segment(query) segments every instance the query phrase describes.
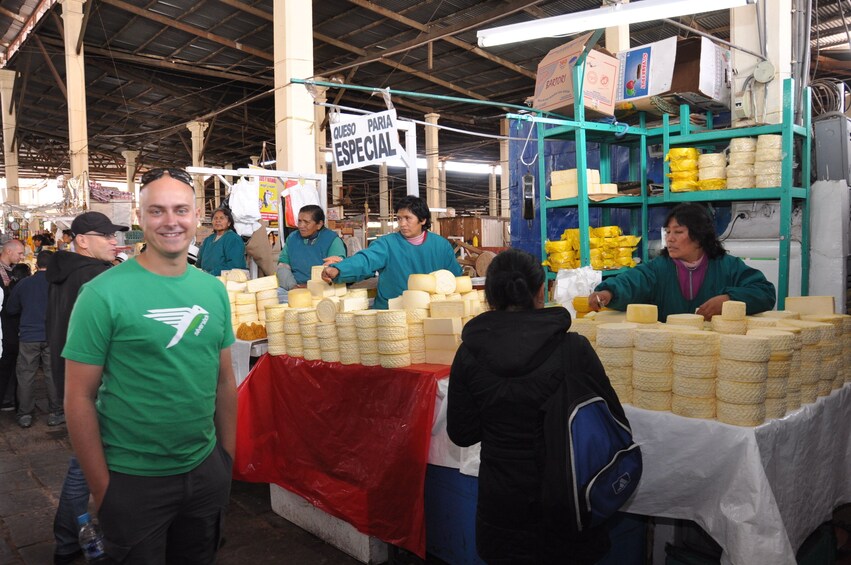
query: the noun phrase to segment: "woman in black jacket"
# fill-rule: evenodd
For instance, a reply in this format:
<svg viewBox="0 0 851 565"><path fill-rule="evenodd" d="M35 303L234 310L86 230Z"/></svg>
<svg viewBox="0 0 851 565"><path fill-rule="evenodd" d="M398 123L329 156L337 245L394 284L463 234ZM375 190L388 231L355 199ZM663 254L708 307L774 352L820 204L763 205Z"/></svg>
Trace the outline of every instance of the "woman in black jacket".
<svg viewBox="0 0 851 565"><path fill-rule="evenodd" d="M545 277L539 262L530 254L512 248L497 255L489 267L484 291L492 310L477 316L464 327L461 344L451 369L448 397L447 430L452 441L463 448L481 441L481 463L479 472L476 541L478 554L487 564L594 564L607 553L609 546L608 530L605 525L573 536L568 535L567 516L554 516L543 508L541 497L544 453L542 408L555 392L565 375L562 348L567 347L565 336L571 322L570 314L562 307L544 309ZM607 400L620 406L597 356L586 339L580 338L566 356L573 359L574 366L599 382Z"/></svg>

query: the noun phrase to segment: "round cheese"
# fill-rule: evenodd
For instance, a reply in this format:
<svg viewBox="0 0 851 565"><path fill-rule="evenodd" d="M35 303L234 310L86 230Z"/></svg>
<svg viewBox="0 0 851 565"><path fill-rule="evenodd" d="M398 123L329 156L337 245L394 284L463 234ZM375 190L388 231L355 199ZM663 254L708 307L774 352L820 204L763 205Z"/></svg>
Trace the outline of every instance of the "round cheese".
<svg viewBox="0 0 851 565"><path fill-rule="evenodd" d="M335 317L335 322L339 328L339 326L350 326L354 327L355 323L355 317L353 312L338 312Z"/></svg>
<svg viewBox="0 0 851 565"><path fill-rule="evenodd" d="M698 156L698 167L702 169L714 167L722 167L726 166L726 156L722 153L705 153Z"/></svg>
<svg viewBox="0 0 851 565"><path fill-rule="evenodd" d="M672 351L676 354L690 356L699 356L716 355L718 351L720 337L717 333L693 330L695 331L684 331L674 333L672 337Z"/></svg>
<svg viewBox="0 0 851 565"><path fill-rule="evenodd" d="M303 325L308 324L316 324L318 321L316 310L311 308L312 309L305 309L298 312L298 320L299 324Z"/></svg>
<svg viewBox="0 0 851 565"><path fill-rule="evenodd" d="M746 320L748 332L753 329L768 328L775 328L778 323L778 318L763 317L751 316L747 316Z"/></svg>
<svg viewBox="0 0 851 565"><path fill-rule="evenodd" d="M426 355L425 351L412 351L410 352L411 364L421 364L426 363Z"/></svg>
<svg viewBox="0 0 851 565"><path fill-rule="evenodd" d="M746 303L738 301L729 300L722 303L722 311L721 316L723 320L734 321L738 321L745 320L747 307Z"/></svg>
<svg viewBox="0 0 851 565"><path fill-rule="evenodd" d="M790 373L791 367L791 361L769 361L767 377L769 379L787 379Z"/></svg>
<svg viewBox="0 0 851 565"><path fill-rule="evenodd" d="M409 344L406 338L405 339L393 341L378 341L378 353L384 355L393 355L405 353L409 353Z"/></svg>
<svg viewBox="0 0 851 565"><path fill-rule="evenodd" d="M799 409L801 406L801 397L800 390L793 392L789 392L786 399L787 407L787 413Z"/></svg>
<svg viewBox="0 0 851 565"><path fill-rule="evenodd" d="M672 348L673 338L671 330L661 329L637 329L634 335L634 347L636 350L649 351L670 352Z"/></svg>
<svg viewBox="0 0 851 565"><path fill-rule="evenodd" d="M787 413L787 402L785 398L766 398L764 405L765 405L765 418L768 420L782 418Z"/></svg>
<svg viewBox="0 0 851 565"><path fill-rule="evenodd" d="M377 327L367 328L357 328L357 336L359 341L377 341L378 335L377 331Z"/></svg>
<svg viewBox="0 0 851 565"><path fill-rule="evenodd" d="M716 403L716 417L718 421L732 425L751 427L761 425L765 419L765 404L736 404L717 400Z"/></svg>
<svg viewBox="0 0 851 565"><path fill-rule="evenodd" d="M635 371L650 372L658 373L665 372L670 373L672 370L672 353L667 351L646 351L635 349L633 352L633 367Z"/></svg>
<svg viewBox="0 0 851 565"><path fill-rule="evenodd" d="M313 300L310 291L306 289L291 289L287 294L287 302L290 308L311 308L313 304Z"/></svg>
<svg viewBox="0 0 851 565"><path fill-rule="evenodd" d="M357 341L357 328L353 325L351 326L337 326L337 335L339 340Z"/></svg>
<svg viewBox="0 0 851 565"><path fill-rule="evenodd" d="M373 328L377 327L377 317L376 319L377 311L375 310L362 310L354 313L355 315L354 319L356 328Z"/></svg>
<svg viewBox="0 0 851 565"><path fill-rule="evenodd" d="M381 362L380 355L376 352L374 353L367 353L361 352L360 359L360 364L366 366L379 366Z"/></svg>
<svg viewBox="0 0 851 565"><path fill-rule="evenodd" d="M569 331L577 333L586 337L591 341L596 341L596 336L598 323L588 318L581 318L572 320Z"/></svg>
<svg viewBox="0 0 851 565"><path fill-rule="evenodd" d="M417 310L428 309L431 298L428 292L420 290L409 290L411 289L403 291L402 296L403 308L408 311Z"/></svg>
<svg viewBox="0 0 851 565"><path fill-rule="evenodd" d="M337 329L335 324L331 323L316 323L316 336L321 339L332 339L337 340Z"/></svg>
<svg viewBox="0 0 851 565"><path fill-rule="evenodd" d="M380 327L396 326L403 327L407 325L407 315L405 310L400 309L398 310L378 310L376 316L376 325Z"/></svg>
<svg viewBox="0 0 851 565"><path fill-rule="evenodd" d="M360 364L360 357L357 351L353 353L344 353L341 349L340 354L340 363L344 365L349 365Z"/></svg>
<svg viewBox="0 0 851 565"><path fill-rule="evenodd" d="M407 287L410 290L414 290L423 291L431 294L436 292L437 281L433 274L412 274L408 276Z"/></svg>
<svg viewBox="0 0 851 565"><path fill-rule="evenodd" d="M651 391L671 391L673 382L673 377L671 373L655 373L640 371L634 368L632 384L634 390Z"/></svg>
<svg viewBox="0 0 851 565"><path fill-rule="evenodd" d="M669 325L682 325L692 327L698 330L702 330L704 323L704 317L697 314L672 314L667 316L665 323Z"/></svg>
<svg viewBox="0 0 851 565"><path fill-rule="evenodd" d="M256 298L258 302L265 300L273 300L278 301L278 291L276 287L271 289L263 290L256 292Z"/></svg>
<svg viewBox="0 0 851 565"><path fill-rule="evenodd" d="M639 326L634 323L600 323L597 328L597 334L596 341L599 348L630 348L633 346L634 332Z"/></svg>
<svg viewBox="0 0 851 565"><path fill-rule="evenodd" d="M407 336L409 339L414 338L420 338L424 337L424 323L409 323L407 326Z"/></svg>
<svg viewBox="0 0 851 565"><path fill-rule="evenodd" d="M382 354L379 361L381 366L387 368L402 368L411 365L411 356L407 353L401 353L397 354L387 355Z"/></svg>
<svg viewBox="0 0 851 565"><path fill-rule="evenodd" d="M631 366L612 366L605 369L608 377L612 385L627 386L632 387L632 378L633 370Z"/></svg>
<svg viewBox="0 0 851 565"><path fill-rule="evenodd" d="M300 323L299 325L302 337L305 338L317 338L316 328L316 324L312 323L304 324Z"/></svg>
<svg viewBox="0 0 851 565"><path fill-rule="evenodd" d="M786 397L787 389L787 378L769 378L765 381L766 389L766 398L775 399Z"/></svg>
<svg viewBox="0 0 851 565"><path fill-rule="evenodd" d="M287 351L285 347L274 346L270 344L267 350L270 356L282 356L287 354Z"/></svg>
<svg viewBox="0 0 851 565"><path fill-rule="evenodd" d="M633 405L638 408L659 411L670 411L671 407L672 396L671 392L647 391L637 389L633 389Z"/></svg>
<svg viewBox="0 0 851 565"><path fill-rule="evenodd" d="M321 361L321 350L317 348L304 348L302 357L306 360L315 361Z"/></svg>
<svg viewBox="0 0 851 565"><path fill-rule="evenodd" d="M405 326L379 326L377 329L377 339L380 341L389 341L408 340L408 328L406 324Z"/></svg>
<svg viewBox="0 0 851 565"><path fill-rule="evenodd" d="M456 279L456 288L455 292L463 294L468 293L473 291L473 287L471 277L467 276L457 276Z"/></svg>
<svg viewBox="0 0 851 565"><path fill-rule="evenodd" d="M434 277L436 282L434 292L440 294L453 294L456 290L456 277L450 270L438 270L431 273Z"/></svg>
<svg viewBox="0 0 851 565"><path fill-rule="evenodd" d="M767 362L771 354L771 346L769 340L765 337L741 335L722 335L720 339L720 349L719 354L721 358L734 360L754 362Z"/></svg>
<svg viewBox="0 0 851 565"><path fill-rule="evenodd" d="M701 398L715 398L715 379L705 378L692 378L675 375L673 378L672 387L673 393L682 397Z"/></svg>
<svg viewBox="0 0 851 565"><path fill-rule="evenodd" d="M678 376L699 379L714 379L716 374L717 357L714 355L699 355L695 356L689 355L674 354L672 358L672 371L676 378Z"/></svg>
<svg viewBox="0 0 851 565"><path fill-rule="evenodd" d="M633 349L630 347L602 347L598 345L596 351L603 365L607 370L611 367L632 367L633 355Z"/></svg>
<svg viewBox="0 0 851 565"><path fill-rule="evenodd" d="M714 398L701 398L681 396L673 393L671 401L671 412L684 417L704 419L715 419L716 401Z"/></svg>
<svg viewBox="0 0 851 565"><path fill-rule="evenodd" d="M742 382L755 382L759 383L764 382L767 377L767 363L763 362L752 362L719 358L716 370L717 380L728 380Z"/></svg>
<svg viewBox="0 0 851 565"><path fill-rule="evenodd" d="M305 350L310 349L320 349L319 338L314 336L306 336L302 333L302 345Z"/></svg>
<svg viewBox="0 0 851 565"><path fill-rule="evenodd" d="M408 324L417 323L422 323L422 320L429 317L429 310L427 306L424 308L410 309L406 309L407 319Z"/></svg>
<svg viewBox="0 0 851 565"><path fill-rule="evenodd" d="M646 324L655 324L658 320L658 306L651 304L628 304L626 312L626 318L627 322Z"/></svg>
<svg viewBox="0 0 851 565"><path fill-rule="evenodd" d="M330 350L326 350L324 349L320 351L320 357L323 362L329 363L336 362L340 362L340 351L336 349Z"/></svg>
<svg viewBox="0 0 851 565"><path fill-rule="evenodd" d="M378 355L378 344L377 340L359 340L359 351L362 357L366 355Z"/></svg>
<svg viewBox="0 0 851 565"><path fill-rule="evenodd" d="M734 138L730 140L729 149L730 152L753 152L756 150L757 140L751 137L740 137L738 138Z"/></svg>
<svg viewBox="0 0 851 565"><path fill-rule="evenodd" d="M711 327L712 331L722 334L731 334L744 335L747 330L747 324L746 320L724 320L721 315L714 315L711 320Z"/></svg>
<svg viewBox="0 0 851 565"><path fill-rule="evenodd" d="M340 304L340 299L337 297L328 297L319 301L316 307L316 316L319 321L330 324L336 322L336 316L338 312Z"/></svg>
<svg viewBox="0 0 851 565"><path fill-rule="evenodd" d="M410 352L425 352L426 348L425 339L424 337L414 337L408 338L409 348Z"/></svg>

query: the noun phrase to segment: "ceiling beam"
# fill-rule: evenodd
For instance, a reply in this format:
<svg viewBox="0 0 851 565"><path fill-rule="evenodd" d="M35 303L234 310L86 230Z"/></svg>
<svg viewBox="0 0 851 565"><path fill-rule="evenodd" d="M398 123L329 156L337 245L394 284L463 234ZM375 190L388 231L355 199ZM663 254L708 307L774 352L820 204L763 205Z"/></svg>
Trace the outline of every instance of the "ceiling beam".
<svg viewBox="0 0 851 565"><path fill-rule="evenodd" d="M44 45L38 35L34 35L33 38L37 46L41 52L48 67L62 93L67 101L67 89L62 79L52 61Z"/></svg>

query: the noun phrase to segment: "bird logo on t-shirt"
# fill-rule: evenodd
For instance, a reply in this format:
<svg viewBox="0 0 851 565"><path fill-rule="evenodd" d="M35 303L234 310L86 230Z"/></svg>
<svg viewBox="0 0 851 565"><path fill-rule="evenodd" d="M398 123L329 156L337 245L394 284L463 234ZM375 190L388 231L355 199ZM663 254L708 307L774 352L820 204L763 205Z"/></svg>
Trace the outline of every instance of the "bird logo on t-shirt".
<svg viewBox="0 0 851 565"><path fill-rule="evenodd" d="M176 328L176 333L169 343L166 348L170 348L180 342L184 335L188 332L193 332L197 335L206 323L209 317L209 313L200 306L194 305L192 307L170 308L149 310L145 317L153 319Z"/></svg>

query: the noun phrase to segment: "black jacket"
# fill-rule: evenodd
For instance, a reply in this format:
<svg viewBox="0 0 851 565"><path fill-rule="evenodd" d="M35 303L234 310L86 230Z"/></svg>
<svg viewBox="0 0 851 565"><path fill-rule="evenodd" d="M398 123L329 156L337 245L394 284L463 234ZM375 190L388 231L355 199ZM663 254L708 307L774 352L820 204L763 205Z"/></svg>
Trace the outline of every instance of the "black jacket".
<svg viewBox="0 0 851 565"><path fill-rule="evenodd" d="M560 347L565 347L564 334L570 326L570 315L563 307L525 311L490 311L477 316L465 326L460 347L451 368L448 397L447 430L451 440L462 447L481 442L481 462L479 474L476 534L477 550L482 559L491 564L594 563L607 552L609 546L607 527L592 530L575 539L567 539L567 526L542 519L541 492L543 457L543 406L555 392L564 376L563 357ZM616 399L598 357L587 340L582 338L568 355L577 370L583 370Z"/></svg>
<svg viewBox="0 0 851 565"><path fill-rule="evenodd" d="M80 290L83 285L111 267L111 263L69 251L57 251L51 259L46 272L46 276L49 283L46 328L51 357L51 371L60 398L64 398L65 365L61 354L66 342L70 316Z"/></svg>

